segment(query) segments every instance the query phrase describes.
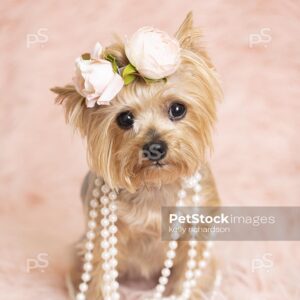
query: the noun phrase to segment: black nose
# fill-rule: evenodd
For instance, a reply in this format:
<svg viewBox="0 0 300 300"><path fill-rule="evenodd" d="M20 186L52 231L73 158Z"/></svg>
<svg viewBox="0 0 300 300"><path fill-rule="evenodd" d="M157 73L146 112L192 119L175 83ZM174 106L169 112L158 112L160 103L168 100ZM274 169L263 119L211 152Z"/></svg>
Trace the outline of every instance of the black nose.
<svg viewBox="0 0 300 300"><path fill-rule="evenodd" d="M167 152L167 144L163 141L158 141L154 142L150 142L144 145L143 148L143 156L152 161L158 161L164 158Z"/></svg>

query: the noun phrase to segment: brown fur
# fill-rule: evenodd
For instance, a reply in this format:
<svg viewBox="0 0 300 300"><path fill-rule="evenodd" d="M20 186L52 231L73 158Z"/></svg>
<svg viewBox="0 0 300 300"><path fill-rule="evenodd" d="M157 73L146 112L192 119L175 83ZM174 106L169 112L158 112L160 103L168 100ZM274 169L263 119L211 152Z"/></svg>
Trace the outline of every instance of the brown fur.
<svg viewBox="0 0 300 300"><path fill-rule="evenodd" d="M169 77L167 81L148 84L138 80L123 88L109 106L86 108L83 97L78 94L72 85L61 88L54 88L53 91L58 94L57 102L65 105L67 120L87 139L88 159L91 170L83 196L86 210L95 176L100 176L110 186L119 190L118 203L118 253L120 280L137 280L158 277L163 265L167 243L160 240L160 212L163 205L175 206L181 179L185 176L190 176L199 168L204 175L203 188L206 204L217 205L219 201L212 175L206 161L206 153L212 149L211 133L216 117L215 108L217 99L222 95L216 73L206 53L199 43L200 33L193 25L191 13L189 14L175 35L182 48L181 54L182 62L176 73ZM151 165L149 161L140 159L142 146L154 137L158 137L167 142L169 151L164 161L166 165L160 168ZM166 294L179 291L184 278L184 269L187 258L187 243L181 242L179 247L171 277L167 287ZM101 280L102 276L100 248L100 237L97 236L95 251L93 279L90 284L88 300L101 300ZM179 100L187 106L187 113L183 120L171 122L168 117L168 107L171 102ZM133 129L125 131L118 127L115 120L119 112L130 109L136 118ZM206 275L206 280L202 278L194 292L193 299L200 299L201 291L208 291L213 280L213 265ZM119 64L125 66L127 62L122 43L119 42L105 50L116 56ZM82 265L77 256L72 273L73 282L77 288ZM202 244L198 243L201 251Z"/></svg>

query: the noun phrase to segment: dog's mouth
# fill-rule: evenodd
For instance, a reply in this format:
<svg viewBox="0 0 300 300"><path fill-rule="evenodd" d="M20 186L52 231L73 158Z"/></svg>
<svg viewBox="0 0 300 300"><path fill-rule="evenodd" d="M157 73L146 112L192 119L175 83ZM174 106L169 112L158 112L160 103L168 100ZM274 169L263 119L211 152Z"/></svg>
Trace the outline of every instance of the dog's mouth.
<svg viewBox="0 0 300 300"><path fill-rule="evenodd" d="M151 166L158 167L156 168L161 168L167 165L165 164L167 163L156 161L158 162L153 162Z"/></svg>

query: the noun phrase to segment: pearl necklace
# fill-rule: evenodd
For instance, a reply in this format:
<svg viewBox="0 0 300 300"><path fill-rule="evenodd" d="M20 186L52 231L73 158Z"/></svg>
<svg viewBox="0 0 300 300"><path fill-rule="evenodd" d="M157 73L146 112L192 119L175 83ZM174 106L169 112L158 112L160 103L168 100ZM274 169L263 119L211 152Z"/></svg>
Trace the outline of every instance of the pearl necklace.
<svg viewBox="0 0 300 300"><path fill-rule="evenodd" d="M116 206L117 193L109 188L105 182L101 187L101 182L99 178L95 178L94 187L92 194L93 198L89 202L90 208L89 213L88 230L86 234L86 242L85 246L86 252L84 256L83 273L81 277L81 282L79 286L79 292L76 296L76 300L86 300L86 294L88 290L88 283L91 279L91 273L93 269L92 262L93 258L94 240L96 236L95 230L97 226L96 219L98 215L97 208L102 204L100 212L102 217L100 222L102 227L100 232L102 239L101 243L103 264L102 263L103 272L103 286L102 288L104 300L120 300L120 295L118 291L119 285L117 280L118 272L116 268L118 263L116 258L117 252L116 245L118 241L116 235L118 229L116 225L117 219L117 204ZM197 241L189 241L188 259L186 269L182 293L178 296L173 295L169 297L162 297L169 279L176 254L176 250L178 246L177 240L180 236L172 236L173 240L168 243L168 248L163 268L153 295L146 300L189 300L192 292L192 288L196 286L197 279L202 276L204 270L211 255L212 242L208 241L202 254L203 258L198 262L194 259L197 257ZM186 189L193 189L194 193L192 200L195 206L199 206L201 199L200 193L202 189L200 184L202 176L198 171L193 177L184 180L181 188L178 193L178 199L176 206L184 206L184 201L187 195ZM100 189L103 195L100 198Z"/></svg>

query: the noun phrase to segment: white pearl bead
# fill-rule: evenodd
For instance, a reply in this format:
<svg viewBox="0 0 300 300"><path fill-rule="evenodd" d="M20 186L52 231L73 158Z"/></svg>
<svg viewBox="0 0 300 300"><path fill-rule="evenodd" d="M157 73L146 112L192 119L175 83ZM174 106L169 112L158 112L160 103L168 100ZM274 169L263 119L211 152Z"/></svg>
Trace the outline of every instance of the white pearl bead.
<svg viewBox="0 0 300 300"><path fill-rule="evenodd" d="M86 272L88 272L92 271L93 267L93 265L91 263L87 262L88 263L84 263L83 268Z"/></svg>
<svg viewBox="0 0 300 300"><path fill-rule="evenodd" d="M157 292L153 295L155 300L158 299L156 300L161 299L161 293L159 292ZM152 300L152 299L151 298L151 300Z"/></svg>
<svg viewBox="0 0 300 300"><path fill-rule="evenodd" d="M201 260L199 263L199 267L203 269L204 268L207 266L207 262L205 260Z"/></svg>
<svg viewBox="0 0 300 300"><path fill-rule="evenodd" d="M117 210L117 206L116 203L110 203L109 206L110 211L113 212Z"/></svg>
<svg viewBox="0 0 300 300"><path fill-rule="evenodd" d="M100 199L101 204L106 205L109 203L109 200L107 196L102 196Z"/></svg>
<svg viewBox="0 0 300 300"><path fill-rule="evenodd" d="M164 263L165 267L170 268L173 266L173 261L171 259L167 259Z"/></svg>
<svg viewBox="0 0 300 300"><path fill-rule="evenodd" d="M101 213L104 217L105 216L109 215L110 212L108 208L107 207L103 207L102 209L101 207Z"/></svg>
<svg viewBox="0 0 300 300"><path fill-rule="evenodd" d="M163 285L166 285L168 282L168 278L164 277L160 277L159 279L159 283Z"/></svg>
<svg viewBox="0 0 300 300"><path fill-rule="evenodd" d="M192 247L198 246L197 245L197 241L189 241L189 245Z"/></svg>
<svg viewBox="0 0 300 300"><path fill-rule="evenodd" d="M111 278L110 274L105 273L103 276L103 281L107 283L110 282L112 278Z"/></svg>
<svg viewBox="0 0 300 300"><path fill-rule="evenodd" d="M190 290L187 290L183 291L182 297L183 296L185 300L189 299L191 294Z"/></svg>
<svg viewBox="0 0 300 300"><path fill-rule="evenodd" d="M109 249L109 252L111 256L116 256L118 252L118 250L114 247L113 247Z"/></svg>
<svg viewBox="0 0 300 300"><path fill-rule="evenodd" d="M199 203L201 200L201 196L197 194L192 197L192 201L195 203Z"/></svg>
<svg viewBox="0 0 300 300"><path fill-rule="evenodd" d="M95 210L91 210L89 213L90 217L94 219L95 218L99 215L98 214Z"/></svg>
<svg viewBox="0 0 300 300"><path fill-rule="evenodd" d="M175 258L176 254L177 253L173 250L169 250L168 252L167 250L167 257L171 259Z"/></svg>
<svg viewBox="0 0 300 300"><path fill-rule="evenodd" d="M111 284L112 288L115 290L119 288L119 283L117 281L113 281Z"/></svg>
<svg viewBox="0 0 300 300"><path fill-rule="evenodd" d="M196 261L194 259L190 259L187 264L188 268L191 269L195 268L196 266Z"/></svg>
<svg viewBox="0 0 300 300"><path fill-rule="evenodd" d="M118 271L116 270L111 270L110 275L111 277L115 279L116 278L118 277Z"/></svg>
<svg viewBox="0 0 300 300"><path fill-rule="evenodd" d="M180 238L180 233L176 232L172 232L171 235L171 239L176 241L177 240Z"/></svg>
<svg viewBox="0 0 300 300"><path fill-rule="evenodd" d="M104 249L108 249L110 245L108 241L107 240L103 240L102 242L101 240L101 247Z"/></svg>
<svg viewBox="0 0 300 300"><path fill-rule="evenodd" d="M110 266L113 268L114 268L118 265L118 261L114 258L112 258L109 262Z"/></svg>
<svg viewBox="0 0 300 300"><path fill-rule="evenodd" d="M110 285L106 285L103 287L104 293L110 293L111 289ZM104 299L109 299L107 297Z"/></svg>
<svg viewBox="0 0 300 300"><path fill-rule="evenodd" d="M97 177L94 181L95 186L99 187L101 184L101 180L98 178Z"/></svg>
<svg viewBox="0 0 300 300"><path fill-rule="evenodd" d="M94 229L96 226L96 222L94 220L90 220L88 223L88 227L91 229Z"/></svg>
<svg viewBox="0 0 300 300"><path fill-rule="evenodd" d="M96 199L92 199L90 202L90 206L93 208L97 208L99 203L98 202Z"/></svg>
<svg viewBox="0 0 300 300"><path fill-rule="evenodd" d="M197 172L196 172L194 176L194 177L196 181L200 181L202 178L202 177L201 173Z"/></svg>
<svg viewBox="0 0 300 300"><path fill-rule="evenodd" d="M178 195L178 197L182 199L183 198L185 198L187 194L185 190L184 189L180 189L182 190L179 190Z"/></svg>
<svg viewBox="0 0 300 300"><path fill-rule="evenodd" d="M106 271L110 270L110 266L109 263L105 262L106 263L103 263L102 267L104 271Z"/></svg>
<svg viewBox="0 0 300 300"><path fill-rule="evenodd" d="M119 294L115 292L115 293L112 294L112 300L119 300L120 299L120 295Z"/></svg>
<svg viewBox="0 0 300 300"><path fill-rule="evenodd" d="M85 246L87 250L93 250L94 248L94 243L90 241L86 243Z"/></svg>
<svg viewBox="0 0 300 300"><path fill-rule="evenodd" d="M102 252L101 256L103 259L104 260L108 260L110 256L110 253L107 251L103 251L105 252Z"/></svg>
<svg viewBox="0 0 300 300"><path fill-rule="evenodd" d="M176 241L173 241L169 242L169 248L173 250L175 250L177 248L178 244Z"/></svg>
<svg viewBox="0 0 300 300"><path fill-rule="evenodd" d="M166 277L170 276L171 272L169 268L163 268L161 273L162 273L163 276Z"/></svg>
<svg viewBox="0 0 300 300"><path fill-rule="evenodd" d="M97 198L100 196L100 193L98 189L96 187L94 190L93 188L92 195Z"/></svg>
<svg viewBox="0 0 300 300"><path fill-rule="evenodd" d="M184 289L189 289L190 287L190 280L186 281L184 281L183 286Z"/></svg>
<svg viewBox="0 0 300 300"><path fill-rule="evenodd" d="M109 228L109 232L112 234L115 234L117 231L117 227L115 225L111 225Z"/></svg>
<svg viewBox="0 0 300 300"><path fill-rule="evenodd" d="M197 269L196 269L194 273L195 273L195 277L197 278L201 276L203 275L201 274L203 274L201 270Z"/></svg>
<svg viewBox="0 0 300 300"><path fill-rule="evenodd" d="M194 187L194 192L196 193L200 193L202 189L201 185L200 184L196 184Z"/></svg>
<svg viewBox="0 0 300 300"><path fill-rule="evenodd" d="M108 219L107 218L103 218L101 221L101 225L104 227L107 227L110 223Z"/></svg>
<svg viewBox="0 0 300 300"><path fill-rule="evenodd" d="M84 282L79 285L79 290L82 292L86 292L88 289L88 284Z"/></svg>
<svg viewBox="0 0 300 300"><path fill-rule="evenodd" d="M106 194L110 191L110 189L108 185L104 184L101 188L101 191Z"/></svg>
<svg viewBox="0 0 300 300"><path fill-rule="evenodd" d="M81 279L85 282L86 282L90 281L91 277L92 276L88 273L83 273Z"/></svg>
<svg viewBox="0 0 300 300"><path fill-rule="evenodd" d="M86 298L84 294L82 293L78 293L76 297L76 300L85 300Z"/></svg>
<svg viewBox="0 0 300 300"><path fill-rule="evenodd" d="M197 282L196 281L195 279L192 279L190 282L191 287L195 287Z"/></svg>
<svg viewBox="0 0 300 300"><path fill-rule="evenodd" d="M110 222L115 223L117 220L118 219L116 214L113 214L109 215L109 220Z"/></svg>
<svg viewBox="0 0 300 300"><path fill-rule="evenodd" d="M176 206L180 206L178 207L184 206L184 201L180 199L180 200L177 201Z"/></svg>
<svg viewBox="0 0 300 300"><path fill-rule="evenodd" d="M206 259L208 259L211 255L210 251L206 250L203 252L203 257Z"/></svg>
<svg viewBox="0 0 300 300"><path fill-rule="evenodd" d="M104 229L101 231L101 236L104 238L108 238L109 234L110 235L108 230Z"/></svg>
<svg viewBox="0 0 300 300"><path fill-rule="evenodd" d="M197 179L196 181L195 178L191 177L188 181L188 183L187 183L189 187L189 188L193 188L197 183Z"/></svg>
<svg viewBox="0 0 300 300"><path fill-rule="evenodd" d="M189 270L190 271L186 271L185 276L187 279L191 279L193 276L193 272Z"/></svg>
<svg viewBox="0 0 300 300"><path fill-rule="evenodd" d="M91 252L87 252L87 254L86 252L84 257L86 261L90 261L93 260L93 254Z"/></svg>
<svg viewBox="0 0 300 300"><path fill-rule="evenodd" d="M193 258L196 257L197 253L197 250L192 248L193 249L189 249L188 252L189 257Z"/></svg>
<svg viewBox="0 0 300 300"><path fill-rule="evenodd" d="M109 238L109 242L112 246L113 245L117 244L117 240L116 236L112 236Z"/></svg>
<svg viewBox="0 0 300 300"><path fill-rule="evenodd" d="M109 193L109 198L110 200L114 200L118 197L117 196L116 192L113 191Z"/></svg>
<svg viewBox="0 0 300 300"><path fill-rule="evenodd" d="M89 240L93 240L95 238L96 234L92 231L88 231L86 235L86 236Z"/></svg>
<svg viewBox="0 0 300 300"><path fill-rule="evenodd" d="M162 293L165 291L165 286L160 284L159 285L158 284L156 288L157 292Z"/></svg>

